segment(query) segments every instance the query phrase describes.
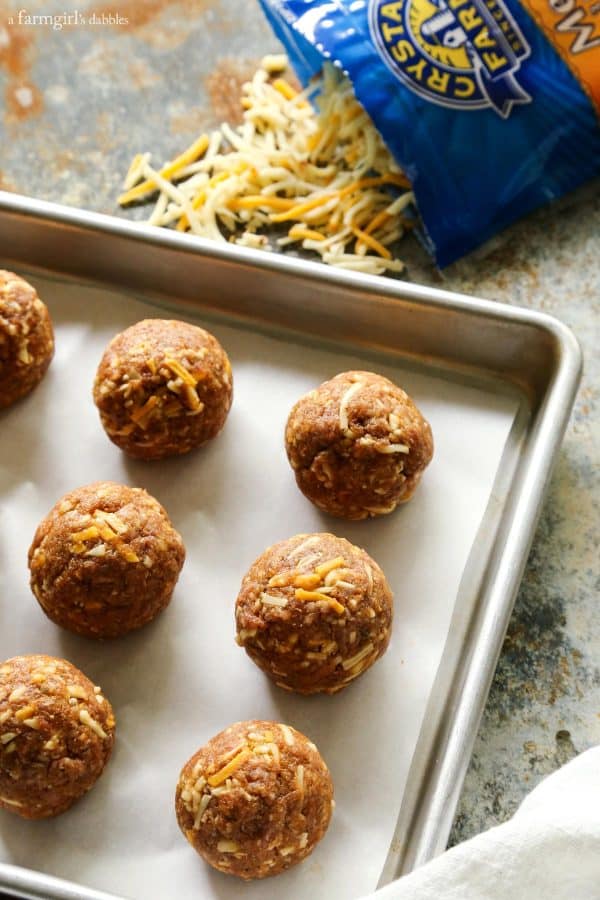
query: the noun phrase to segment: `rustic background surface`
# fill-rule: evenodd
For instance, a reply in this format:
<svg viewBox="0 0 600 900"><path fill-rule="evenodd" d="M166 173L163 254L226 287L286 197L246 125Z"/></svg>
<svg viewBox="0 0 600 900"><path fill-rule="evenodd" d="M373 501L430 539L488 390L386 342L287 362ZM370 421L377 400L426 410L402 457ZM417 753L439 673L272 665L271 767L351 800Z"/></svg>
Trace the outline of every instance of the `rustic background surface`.
<svg viewBox="0 0 600 900"><path fill-rule="evenodd" d="M546 774L600 739L600 660L599 475L600 186L597 182L550 209L539 212L507 231L494 250L456 265L440 276L412 236L401 246L411 280L541 310L560 318L573 329L583 346L586 372L572 420L559 457L476 743L451 838L453 844L508 818L528 791ZM24 6L0 0L0 188L83 208L139 219L148 214L145 208L121 211L114 201L134 152L150 150L156 164L173 157L203 130L222 122L239 120L239 86L252 75L261 56L278 48L256 4L227 0L123 0L104 4L81 0L31 0ZM72 14L78 22L61 28L17 21L20 8L26 16Z"/></svg>

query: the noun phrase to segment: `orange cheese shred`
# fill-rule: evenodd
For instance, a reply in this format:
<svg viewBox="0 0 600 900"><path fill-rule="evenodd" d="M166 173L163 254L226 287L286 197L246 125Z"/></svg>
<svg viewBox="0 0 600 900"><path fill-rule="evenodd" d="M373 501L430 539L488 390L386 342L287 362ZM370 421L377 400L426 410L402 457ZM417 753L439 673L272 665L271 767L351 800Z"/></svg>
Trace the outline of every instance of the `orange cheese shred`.
<svg viewBox="0 0 600 900"><path fill-rule="evenodd" d="M318 574L312 573L308 574L300 574L295 577L293 583L295 587L310 590L314 589L321 583L321 579Z"/></svg>
<svg viewBox="0 0 600 900"><path fill-rule="evenodd" d="M71 539L73 542L80 543L99 537L99 529L95 526L91 526L81 531L76 533L71 534Z"/></svg>
<svg viewBox="0 0 600 900"><path fill-rule="evenodd" d="M180 378L183 383L195 387L198 381L188 370L183 367L179 361L169 358L164 360L164 365L170 369L176 376Z"/></svg>
<svg viewBox="0 0 600 900"><path fill-rule="evenodd" d="M298 96L298 92L283 78L277 78L272 83L273 88L279 92L286 99L291 100Z"/></svg>
<svg viewBox="0 0 600 900"><path fill-rule="evenodd" d="M246 195L246 196L232 199L228 203L228 208L232 210L245 209L252 209L262 207L270 207L274 209L282 210L286 211L292 209L296 203L296 200L270 195Z"/></svg>
<svg viewBox="0 0 600 900"><path fill-rule="evenodd" d="M321 233L313 229L305 228L295 224L288 232L288 237L298 240L312 240L321 241L325 239L325 236Z"/></svg>
<svg viewBox="0 0 600 900"><path fill-rule="evenodd" d="M361 243L367 244L372 249L382 257L388 259L392 258L391 252L370 234L358 228L354 227L351 229L357 238L357 245Z"/></svg>
<svg viewBox="0 0 600 900"><path fill-rule="evenodd" d="M306 590L302 588L297 588L295 591L295 598L299 600L307 600L331 602L331 598L325 594L314 590Z"/></svg>
<svg viewBox="0 0 600 900"><path fill-rule="evenodd" d="M336 600L332 598L329 598L329 602L334 611L341 615L345 612L345 607Z"/></svg>
<svg viewBox="0 0 600 900"><path fill-rule="evenodd" d="M138 425L145 430L148 419L153 409L158 404L158 399L155 395L151 395L143 406L135 410L130 414L130 418Z"/></svg>
<svg viewBox="0 0 600 900"><path fill-rule="evenodd" d="M170 178L179 171L194 162L207 151L209 143L209 135L203 134L185 151L169 163L160 169L159 173L162 178ZM147 180L121 195L118 199L119 205L125 205L143 197L146 194L157 190L156 184L151 180Z"/></svg>
<svg viewBox="0 0 600 900"><path fill-rule="evenodd" d="M340 198L352 193L357 190L371 187L375 187L386 184L394 184L406 188L411 186L405 177L399 173L389 173L381 176L366 177L355 181L340 189L339 194Z"/></svg>
<svg viewBox="0 0 600 900"><path fill-rule="evenodd" d="M345 565L345 561L343 557L337 557L321 564L315 567L315 573L321 578L325 576L330 572Z"/></svg>
<svg viewBox="0 0 600 900"><path fill-rule="evenodd" d="M246 747L217 772L211 776L207 778L207 782L211 787L215 787L221 784L237 770L251 755L251 751Z"/></svg>
<svg viewBox="0 0 600 900"><path fill-rule="evenodd" d="M330 200L335 197L338 192L318 196L292 207L287 212L269 215L272 222L281 222L300 217L306 213L326 203Z"/></svg>
<svg viewBox="0 0 600 900"><path fill-rule="evenodd" d="M385 210L381 210L377 215L373 217L364 230L366 234L370 234L378 228L386 223L392 216Z"/></svg>

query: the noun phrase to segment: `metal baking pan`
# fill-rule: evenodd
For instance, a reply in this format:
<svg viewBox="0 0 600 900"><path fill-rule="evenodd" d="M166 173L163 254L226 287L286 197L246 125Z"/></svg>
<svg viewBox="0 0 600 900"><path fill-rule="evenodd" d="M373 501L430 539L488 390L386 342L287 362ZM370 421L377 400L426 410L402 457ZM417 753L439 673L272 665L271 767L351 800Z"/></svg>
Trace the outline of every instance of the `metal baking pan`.
<svg viewBox="0 0 600 900"><path fill-rule="evenodd" d="M404 364L456 381L495 384L520 392L520 408L503 455L492 497L462 580L451 632L430 698L403 798L398 798L399 820L379 884L385 884L432 858L445 847L464 777L556 454L570 413L582 369L579 347L570 330L552 317L540 313L379 277L340 272L316 263L228 245L219 245L191 236L0 192L0 263L4 267L106 285L166 305L203 311L225 322L298 341L334 343L363 353L376 352L403 360ZM0 888L15 897L100 900L108 895L13 866L0 864Z"/></svg>

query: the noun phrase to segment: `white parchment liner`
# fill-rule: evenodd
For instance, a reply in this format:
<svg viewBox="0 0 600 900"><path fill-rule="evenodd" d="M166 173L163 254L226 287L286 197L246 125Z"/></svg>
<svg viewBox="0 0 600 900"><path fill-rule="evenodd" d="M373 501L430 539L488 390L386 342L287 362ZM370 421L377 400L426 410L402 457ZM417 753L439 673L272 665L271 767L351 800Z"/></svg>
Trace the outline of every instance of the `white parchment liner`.
<svg viewBox="0 0 600 900"><path fill-rule="evenodd" d="M28 399L0 415L0 660L21 653L42 652L66 657L103 688L118 717L114 757L94 789L66 815L43 822L27 822L0 810L0 859L139 900L246 897L250 900L354 898L375 888L391 840L421 722L446 639L460 579L488 500L506 440L517 410L516 399L355 356L293 345L241 330L208 324L230 355L234 373L234 404L223 434L209 446L187 457L152 464L129 460L105 437L90 395L94 374L104 347L115 333L144 317L174 315L115 293L33 278L56 323L57 355L43 384ZM243 573L265 547L294 533L330 530L364 547L385 570L395 595L395 632L385 658L347 690L333 697L301 698L274 688L234 642L233 607ZM262 717L292 724L316 742L332 772L337 805L328 834L309 860L282 876L248 885L210 869L190 848L177 827L172 801L180 767L201 744L233 721ZM28 587L27 551L38 522L64 492L100 478L145 487L163 503L185 541L188 557L170 607L157 621L136 634L114 642L97 643L61 631L44 617ZM319 514L298 492L283 449L283 428L290 408L300 395L338 372L353 368L369 368L394 379L410 393L433 426L436 454L413 500L390 516L354 525Z"/></svg>

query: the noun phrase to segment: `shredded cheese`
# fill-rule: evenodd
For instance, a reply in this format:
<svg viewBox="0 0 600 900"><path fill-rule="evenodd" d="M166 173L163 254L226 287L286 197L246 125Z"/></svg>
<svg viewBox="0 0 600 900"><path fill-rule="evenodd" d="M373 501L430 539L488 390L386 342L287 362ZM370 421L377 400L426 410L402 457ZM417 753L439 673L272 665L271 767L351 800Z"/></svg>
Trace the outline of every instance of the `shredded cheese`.
<svg viewBox="0 0 600 900"><path fill-rule="evenodd" d="M404 269L390 248L412 225L401 215L413 198L409 183L385 147L366 112L355 99L351 84L333 66L327 65L319 82L301 93L280 75L288 61L283 56L266 57L251 81L243 86L242 106L245 120L235 129L226 124L209 134L203 134L178 157L156 169L150 165L150 153L136 154L125 179L119 203L125 205L158 195L148 222L155 225L171 227L220 241L229 241L243 246L273 248L267 237L277 228L276 245L298 244L333 266L375 274Z"/></svg>
<svg viewBox="0 0 600 900"><path fill-rule="evenodd" d="M333 598L329 598L329 603L332 609L340 615L345 612L345 608L343 605Z"/></svg>
<svg viewBox="0 0 600 900"><path fill-rule="evenodd" d="M356 654L350 658L342 661L342 666L345 671L350 670L354 668L368 656L373 651L373 644L369 642Z"/></svg>
<svg viewBox="0 0 600 900"><path fill-rule="evenodd" d="M261 603L270 606L283 608L287 606L287 599L284 597L277 597L269 594L265 592L261 593L259 598Z"/></svg>
<svg viewBox="0 0 600 900"><path fill-rule="evenodd" d="M251 751L247 748L239 753L220 770L207 779L208 783L211 787L215 787L222 783L240 767L251 755Z"/></svg>
<svg viewBox="0 0 600 900"><path fill-rule="evenodd" d="M316 574L320 577L324 577L331 572L344 566L345 565L345 561L343 557L336 557L315 567Z"/></svg>
<svg viewBox="0 0 600 900"><path fill-rule="evenodd" d="M360 245L364 243L369 246L380 256L390 260L392 256L391 252L370 234L354 226L353 231L358 240L357 241L356 249L358 254Z"/></svg>
<svg viewBox="0 0 600 900"><path fill-rule="evenodd" d="M280 724L279 727L283 735L285 742L287 746L293 746L294 742L294 738L290 727L284 724Z"/></svg>
<svg viewBox="0 0 600 900"><path fill-rule="evenodd" d="M166 359L164 364L178 377L179 377L184 384L187 384L192 387L195 387L198 381L193 375L176 360L172 359Z"/></svg>
<svg viewBox="0 0 600 900"><path fill-rule="evenodd" d="M161 177L166 179L170 178L199 157L203 155L208 147L209 139L207 135L203 134L187 150L170 163L162 168L159 173ZM153 179L148 179L125 193L119 197L119 203L123 205L131 202L156 189L156 184ZM144 161L139 153L134 159L128 175L130 177L134 164L138 165Z"/></svg>
<svg viewBox="0 0 600 900"><path fill-rule="evenodd" d="M345 434L348 430L349 426L348 413L348 408L349 402L353 395L359 391L363 387L364 383L360 380L353 383L342 396L340 404L339 416L340 430Z"/></svg>
<svg viewBox="0 0 600 900"><path fill-rule="evenodd" d="M301 574L296 575L293 580L293 583L295 587L311 590L320 585L321 581L320 575L316 571L315 573Z"/></svg>
<svg viewBox="0 0 600 900"><path fill-rule="evenodd" d="M330 598L325 594L321 592L312 590L306 590L298 587L295 591L295 598L299 600L308 600L306 601L314 600L316 601L321 600L329 602Z"/></svg>

